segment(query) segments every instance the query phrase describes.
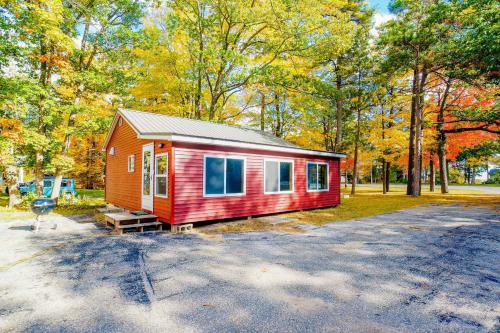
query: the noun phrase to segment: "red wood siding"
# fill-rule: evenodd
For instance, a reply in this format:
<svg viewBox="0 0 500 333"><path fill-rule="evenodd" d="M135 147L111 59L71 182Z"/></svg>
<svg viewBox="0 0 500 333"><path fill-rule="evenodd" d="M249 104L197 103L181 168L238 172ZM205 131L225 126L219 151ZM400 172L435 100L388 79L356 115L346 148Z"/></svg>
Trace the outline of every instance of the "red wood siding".
<svg viewBox="0 0 500 333"><path fill-rule="evenodd" d="M200 146L184 144L174 142L175 176L174 192L175 192L173 218L172 222L176 224L200 221L248 216L338 205L340 201L340 183L339 158L328 158L280 153L269 153L262 151L212 146ZM205 154L228 155L240 155L246 157L246 194L242 196L203 197L203 166ZM281 158L294 160L294 182L295 192L288 194L264 194L264 158ZM329 191L319 192L306 192L306 165L307 161L328 162L329 166Z"/></svg>
<svg viewBox="0 0 500 333"><path fill-rule="evenodd" d="M125 120L121 126L117 125L108 144L106 154L105 201L129 210L141 210L141 187L142 149L143 145L150 143L154 143L154 154L168 152L169 182L169 198L153 197L153 213L159 216L160 220L165 222L169 222L171 218L171 213L172 199L173 195L170 177L173 171L171 162L172 150L172 146L171 142L165 141L155 141L138 139L134 130L130 127ZM135 155L135 168L134 172L128 172L128 156ZM109 155L110 147L115 147L115 156ZM160 143L164 144L163 148L158 147Z"/></svg>
<svg viewBox="0 0 500 333"><path fill-rule="evenodd" d="M171 160L172 154L172 146L171 142L163 141L155 141L155 146L154 150L155 154L168 153L167 163L168 163L168 198L154 196L153 199L154 210L153 213L159 217L159 219L165 222L170 222L171 216L172 199L173 197L171 184L172 166ZM164 147L159 149L159 143L163 143ZM156 189L154 188L154 193L156 193ZM156 182L154 179L154 185ZM154 170L155 173L155 167Z"/></svg>

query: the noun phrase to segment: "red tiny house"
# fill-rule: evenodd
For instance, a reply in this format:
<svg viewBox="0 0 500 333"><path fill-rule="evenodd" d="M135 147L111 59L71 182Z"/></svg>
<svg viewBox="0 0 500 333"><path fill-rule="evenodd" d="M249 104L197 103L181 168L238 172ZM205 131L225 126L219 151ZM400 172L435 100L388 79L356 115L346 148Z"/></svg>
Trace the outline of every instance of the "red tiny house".
<svg viewBox="0 0 500 333"><path fill-rule="evenodd" d="M143 210L157 215L161 221L172 224L179 224L277 213L289 211L334 206L340 204L340 159L342 154L310 150L298 147L259 131L238 128L222 125L121 109L115 118L104 147L106 151L106 183L105 198L107 202L129 210ZM135 162L133 169L130 160Z"/></svg>

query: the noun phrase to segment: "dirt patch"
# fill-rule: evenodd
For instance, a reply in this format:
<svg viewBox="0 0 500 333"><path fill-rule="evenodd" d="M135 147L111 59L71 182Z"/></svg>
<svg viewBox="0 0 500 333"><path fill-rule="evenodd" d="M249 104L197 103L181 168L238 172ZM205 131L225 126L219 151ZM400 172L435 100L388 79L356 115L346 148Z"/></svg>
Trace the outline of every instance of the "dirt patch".
<svg viewBox="0 0 500 333"><path fill-rule="evenodd" d="M299 222L286 222L277 224L264 220L267 218L263 217L264 218L259 218L247 220L240 220L222 224L223 225L215 225L205 226L201 228L197 228L197 231L208 234L223 233L243 233L250 232L269 231L293 233L304 233L305 231L298 226Z"/></svg>

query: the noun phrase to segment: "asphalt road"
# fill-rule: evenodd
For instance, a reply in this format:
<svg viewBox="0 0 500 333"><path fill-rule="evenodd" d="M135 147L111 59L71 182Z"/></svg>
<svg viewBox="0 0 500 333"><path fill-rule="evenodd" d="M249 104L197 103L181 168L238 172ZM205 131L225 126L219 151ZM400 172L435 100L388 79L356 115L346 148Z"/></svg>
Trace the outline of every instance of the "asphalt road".
<svg viewBox="0 0 500 333"><path fill-rule="evenodd" d="M54 218L36 235L27 230L28 221L0 221L0 332L291 332L500 332L500 216L490 209L457 206L428 206L354 221L334 223L319 228L308 226L305 234L258 233L217 236L156 234L105 236L94 224Z"/></svg>

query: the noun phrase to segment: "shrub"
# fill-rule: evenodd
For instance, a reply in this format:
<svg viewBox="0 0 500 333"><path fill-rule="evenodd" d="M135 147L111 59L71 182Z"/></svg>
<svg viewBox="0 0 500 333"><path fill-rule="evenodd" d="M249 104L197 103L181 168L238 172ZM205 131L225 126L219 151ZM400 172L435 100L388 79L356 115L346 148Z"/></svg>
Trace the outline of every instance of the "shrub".
<svg viewBox="0 0 500 333"><path fill-rule="evenodd" d="M500 184L500 172L496 172L492 174L489 179L484 182L486 184Z"/></svg>
<svg viewBox="0 0 500 333"><path fill-rule="evenodd" d="M21 209L29 209L32 201L36 199L37 198L36 194L32 192L28 192L28 193L22 196L21 201L17 206L16 204L16 208Z"/></svg>
<svg viewBox="0 0 500 333"><path fill-rule="evenodd" d="M449 183L458 184L464 184L464 181L463 176L459 170L454 168L450 168L449 171Z"/></svg>

